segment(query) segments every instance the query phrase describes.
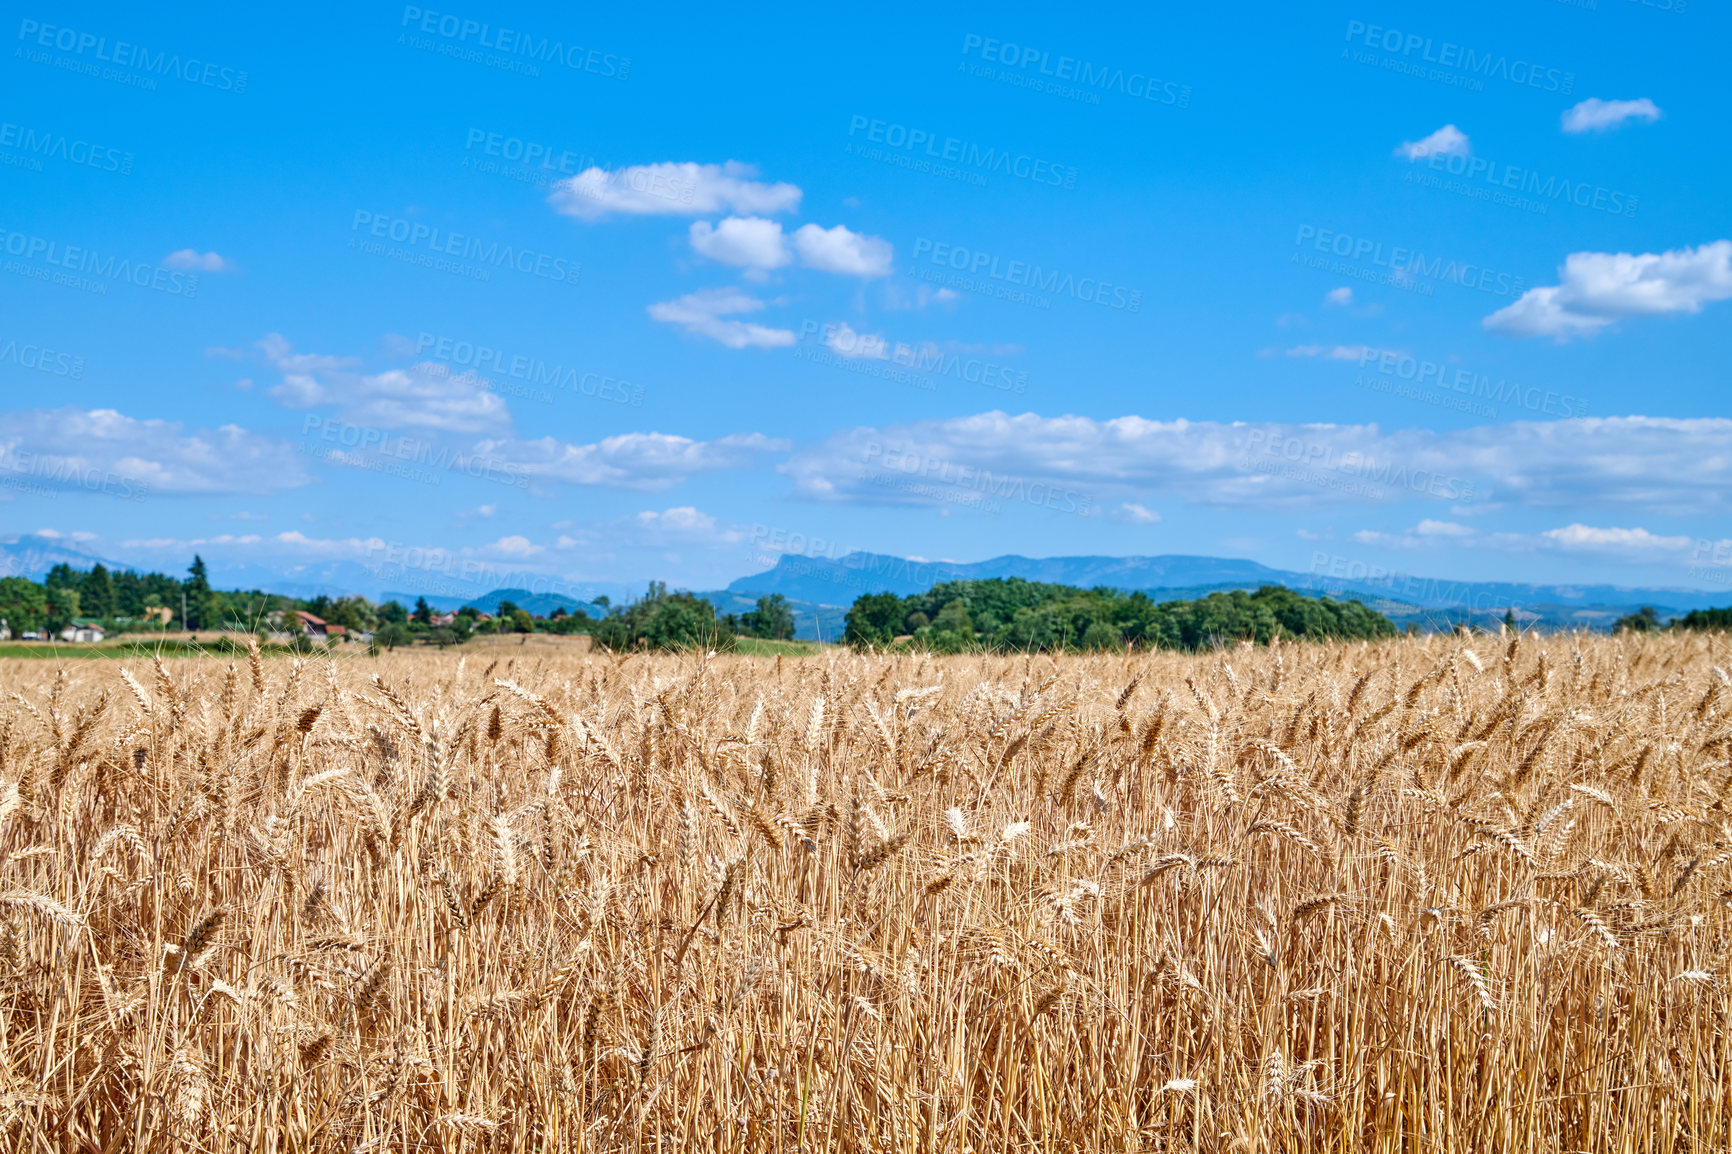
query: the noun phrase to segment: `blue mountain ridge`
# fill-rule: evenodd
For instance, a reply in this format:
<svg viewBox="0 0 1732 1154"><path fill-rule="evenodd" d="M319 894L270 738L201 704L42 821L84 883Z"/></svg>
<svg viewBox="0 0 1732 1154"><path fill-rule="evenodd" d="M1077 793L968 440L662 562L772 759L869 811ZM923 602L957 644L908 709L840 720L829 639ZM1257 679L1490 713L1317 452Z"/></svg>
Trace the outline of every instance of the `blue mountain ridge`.
<svg viewBox="0 0 1732 1154"><path fill-rule="evenodd" d="M1090 588L1101 586L1146 593L1158 601L1203 596L1210 592L1275 585L1339 599L1357 599L1399 621L1450 623L1501 615L1511 609L1526 624L1602 626L1641 605L1653 605L1665 615L1732 601L1732 593L1713 593L1684 588L1459 581L1400 574L1355 577L1281 570L1247 560L1188 555L1133 557L1090 556L1039 558L1006 555L972 563L919 561L882 554L857 552L834 558L783 555L772 569L731 582L726 591L739 595L780 593L792 600L844 607L864 593L892 592L905 597L946 581L1012 578Z"/></svg>

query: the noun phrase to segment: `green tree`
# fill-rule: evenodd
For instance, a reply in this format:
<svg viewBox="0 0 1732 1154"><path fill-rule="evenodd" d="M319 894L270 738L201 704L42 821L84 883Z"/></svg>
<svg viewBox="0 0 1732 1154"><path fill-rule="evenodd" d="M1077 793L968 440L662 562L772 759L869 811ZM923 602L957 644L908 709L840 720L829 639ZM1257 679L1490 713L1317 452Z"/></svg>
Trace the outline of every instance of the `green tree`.
<svg viewBox="0 0 1732 1154"><path fill-rule="evenodd" d="M325 614L321 614L329 623L340 625L352 632L372 631L378 623L378 617L371 604L364 598L357 596L347 596L330 603Z"/></svg>
<svg viewBox="0 0 1732 1154"><path fill-rule="evenodd" d="M389 650L401 646L406 646L412 643L412 636L405 624L400 622L389 622L380 628L375 635L375 642Z"/></svg>
<svg viewBox="0 0 1732 1154"><path fill-rule="evenodd" d="M424 625L431 625L433 611L424 597L418 597L411 619Z"/></svg>
<svg viewBox="0 0 1732 1154"><path fill-rule="evenodd" d="M748 636L781 640L792 640L795 634L796 625L792 606L784 595L777 593L758 598L755 609L748 611L740 616L740 630Z"/></svg>
<svg viewBox="0 0 1732 1154"><path fill-rule="evenodd" d="M857 646L889 644L909 611L902 607L902 599L891 593L864 594L855 600L845 617L844 642Z"/></svg>
<svg viewBox="0 0 1732 1154"><path fill-rule="evenodd" d="M684 650L698 648L732 648L734 635L725 618L718 617L713 604L688 592L668 593L664 582L650 582L647 595L644 599L591 624L589 631L597 642L616 650L636 647L663 650Z"/></svg>
<svg viewBox="0 0 1732 1154"><path fill-rule="evenodd" d="M1308 597L1279 586L1266 586L1253 593L1238 591L1215 593L1199 599L1156 604L1145 594L1102 587L1087 590L1014 578L943 583L903 599L887 593L862 595L850 610L845 640L855 645L887 643L896 628L905 626L920 646L946 652L982 647L998 651L1065 651L1131 646L1194 650L1249 640L1263 645L1276 638L1367 639L1391 636L1396 632L1390 620L1358 603Z"/></svg>
<svg viewBox="0 0 1732 1154"><path fill-rule="evenodd" d="M2 577L0 581L0 618L5 620L14 637L26 632L43 630L47 611L47 595L44 587L23 577Z"/></svg>
<svg viewBox="0 0 1732 1154"><path fill-rule="evenodd" d="M408 620L408 611L398 601L390 600L377 607L377 615L379 620L384 623L406 624Z"/></svg>
<svg viewBox="0 0 1732 1154"><path fill-rule="evenodd" d="M46 628L50 634L58 635L60 631L71 625L75 618L80 616L80 597L77 587L70 585L50 586L46 591Z"/></svg>
<svg viewBox="0 0 1732 1154"><path fill-rule="evenodd" d="M1723 631L1732 630L1732 607L1727 608L1712 608L1690 611L1682 617L1674 620L1674 626L1695 631Z"/></svg>
<svg viewBox="0 0 1732 1154"><path fill-rule="evenodd" d="M190 630L208 630L222 627L220 600L214 596L208 577L208 569L201 556L196 555L188 571L188 576L182 584L186 608L183 628Z"/></svg>
<svg viewBox="0 0 1732 1154"><path fill-rule="evenodd" d="M1088 625L1081 638L1081 648L1090 651L1105 651L1119 648L1123 642L1120 632L1116 627L1106 621L1096 621Z"/></svg>
<svg viewBox="0 0 1732 1154"><path fill-rule="evenodd" d="M934 617L924 639L929 646L942 652L961 652L973 649L976 643L975 627L966 601L961 596L945 603Z"/></svg>
<svg viewBox="0 0 1732 1154"><path fill-rule="evenodd" d="M1651 606L1643 606L1635 613L1619 617L1613 627L1615 632L1649 632L1661 630L1662 626L1656 609Z"/></svg>

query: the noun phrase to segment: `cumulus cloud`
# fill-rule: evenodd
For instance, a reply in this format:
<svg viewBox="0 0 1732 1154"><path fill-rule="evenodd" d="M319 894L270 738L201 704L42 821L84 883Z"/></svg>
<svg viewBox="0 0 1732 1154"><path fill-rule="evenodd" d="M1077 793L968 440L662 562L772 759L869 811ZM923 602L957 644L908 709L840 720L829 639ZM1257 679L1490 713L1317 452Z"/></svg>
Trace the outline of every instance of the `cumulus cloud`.
<svg viewBox="0 0 1732 1154"><path fill-rule="evenodd" d="M748 466L758 453L789 451L792 443L755 433L731 435L707 442L681 436L651 432L615 435L592 444L572 444L548 437L530 441L490 441L481 443L478 451L511 463L527 475L554 481L651 491L666 490L697 473Z"/></svg>
<svg viewBox="0 0 1732 1154"><path fill-rule="evenodd" d="M1120 504L1111 516L1113 520L1127 524L1152 524L1162 521L1160 513L1148 509L1142 503L1126 502Z"/></svg>
<svg viewBox="0 0 1732 1154"><path fill-rule="evenodd" d="M793 234L794 245L804 266L838 274L865 277L888 276L892 271L893 245L881 238L853 232L841 224L827 230L815 224L806 224Z"/></svg>
<svg viewBox="0 0 1732 1154"><path fill-rule="evenodd" d="M765 270L779 268L789 264L792 258L780 222L758 217L729 217L714 226L707 221L693 221L689 231L691 247L700 255L723 264L750 269Z"/></svg>
<svg viewBox="0 0 1732 1154"><path fill-rule="evenodd" d="M1324 302L1325 306L1350 306L1353 302L1353 289L1348 286L1342 286L1332 290L1324 296Z"/></svg>
<svg viewBox="0 0 1732 1154"><path fill-rule="evenodd" d="M356 425L391 429L410 428L465 433L502 432L510 426L509 413L505 400L489 389L486 378L471 372L452 374L445 365L433 361L371 374L358 371L356 358L295 353L287 340L275 332L257 343L269 362L283 373L282 381L267 392L287 408L300 409L330 406L337 408L343 420Z"/></svg>
<svg viewBox="0 0 1732 1154"><path fill-rule="evenodd" d="M1435 156L1469 156L1471 148L1469 137L1452 124L1447 124L1420 140L1403 142L1394 153L1410 161L1425 159Z"/></svg>
<svg viewBox="0 0 1732 1154"><path fill-rule="evenodd" d="M636 524L647 529L680 533L710 534L714 531L717 523L715 517L702 513L693 506L672 507L659 512L651 510L642 511L633 518Z"/></svg>
<svg viewBox="0 0 1732 1154"><path fill-rule="evenodd" d="M544 551L544 547L535 544L522 535L507 535L483 547L483 551L510 558L522 558L529 557Z"/></svg>
<svg viewBox="0 0 1732 1154"><path fill-rule="evenodd" d="M1732 513L1732 419L1623 417L1521 422L1448 431L1417 429L1386 431L1375 425L1312 425L1163 421L1131 416L1109 419L996 412L877 428L858 427L798 453L780 467L800 494L822 500L864 503L957 503L958 489L993 497L1038 482L1085 488L1132 502L1160 493L1208 506L1302 509L1344 504L1375 505L1405 501L1466 504L1490 494L1506 506L1635 508L1650 513L1708 515Z"/></svg>
<svg viewBox="0 0 1732 1154"><path fill-rule="evenodd" d="M1528 289L1516 302L1484 318L1485 328L1517 337L1549 336L1561 341L1592 333L1627 317L1699 312L1704 304L1732 297L1732 240L1723 239L1696 247L1641 254L1584 252L1570 254L1560 270L1561 284Z"/></svg>
<svg viewBox="0 0 1732 1154"><path fill-rule="evenodd" d="M853 232L841 224L827 230L814 224L804 225L789 238L784 236L781 223L760 217L729 217L714 225L706 221L694 221L689 230L690 244L696 253L718 262L760 273L789 265L797 254L802 266L836 274L865 277L886 276L892 271L893 246L883 239Z"/></svg>
<svg viewBox="0 0 1732 1154"><path fill-rule="evenodd" d="M797 342L794 332L729 318L734 314L754 312L766 308L766 303L736 288L720 288L700 291L669 301L651 304L647 310L651 317L660 322L678 325L694 335L706 337L733 349L789 347Z"/></svg>
<svg viewBox="0 0 1732 1154"><path fill-rule="evenodd" d="M1588 98L1571 107L1562 115L1562 129L1567 133L1602 132L1617 128L1632 119L1651 123L1661 118L1661 110L1649 98L1604 101L1598 98Z"/></svg>
<svg viewBox="0 0 1732 1154"><path fill-rule="evenodd" d="M163 259L163 265L170 268L209 273L231 272L235 270L235 265L215 252L200 253L195 249L188 248L171 253Z"/></svg>
<svg viewBox="0 0 1732 1154"><path fill-rule="evenodd" d="M69 408L12 412L0 419L0 475L20 486L30 484L131 499L168 494L265 494L306 484L309 479L291 446L234 425L188 431L180 422L133 418L111 409L84 410Z"/></svg>
<svg viewBox="0 0 1732 1154"><path fill-rule="evenodd" d="M548 199L557 211L591 222L613 214L641 215L711 216L723 213L772 214L797 211L803 192L791 183L760 183L756 166L730 160L722 165L668 162L628 167L610 171L594 166L557 185Z"/></svg>
<svg viewBox="0 0 1732 1154"><path fill-rule="evenodd" d="M714 517L691 506L680 506L659 511L645 510L630 519L625 538L635 544L655 546L676 544L685 546L698 545L714 546L734 544L747 538L746 531L741 527L722 524Z"/></svg>

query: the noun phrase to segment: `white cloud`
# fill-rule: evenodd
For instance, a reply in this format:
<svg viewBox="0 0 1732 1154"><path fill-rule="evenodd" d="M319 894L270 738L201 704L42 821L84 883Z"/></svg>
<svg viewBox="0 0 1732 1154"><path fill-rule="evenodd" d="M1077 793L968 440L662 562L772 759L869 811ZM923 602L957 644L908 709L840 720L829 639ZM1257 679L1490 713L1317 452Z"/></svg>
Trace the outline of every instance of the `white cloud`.
<svg viewBox="0 0 1732 1154"><path fill-rule="evenodd" d="M244 560L254 563L262 558L300 562L340 560L375 560L391 551L400 556L407 548L400 543L394 545L379 537L315 538L293 529L270 535L237 535L225 534L192 538L153 537L124 540L120 544L124 549L155 550L178 554L201 548L221 550L228 545L231 556L238 549L245 549ZM416 548L417 553L442 556L450 552L442 547Z"/></svg>
<svg viewBox="0 0 1732 1154"><path fill-rule="evenodd" d="M514 558L528 557L544 551L543 547L532 543L528 538L520 535L509 535L483 547L483 551L489 551L502 556Z"/></svg>
<svg viewBox="0 0 1732 1154"><path fill-rule="evenodd" d="M1604 101L1598 98L1588 98L1571 107L1562 115L1562 129L1567 133L1601 132L1614 129L1633 119L1651 123L1661 118L1661 110L1649 98Z"/></svg>
<svg viewBox="0 0 1732 1154"><path fill-rule="evenodd" d="M692 506L670 508L660 512L646 510L637 514L634 520L640 526L657 530L690 533L710 533L716 528L715 517L703 513Z"/></svg>
<svg viewBox="0 0 1732 1154"><path fill-rule="evenodd" d="M606 522L566 525L568 531L560 536L556 544L561 549L582 551L591 557L599 547L614 548L716 547L736 544L747 539L748 531L744 526L722 524L714 517L692 506L680 506L661 510L644 510L634 515Z"/></svg>
<svg viewBox="0 0 1732 1154"><path fill-rule="evenodd" d="M1469 156L1471 149L1469 137L1451 124L1446 125L1420 140L1404 142L1395 150L1395 154L1411 161L1429 158L1435 156Z"/></svg>
<svg viewBox="0 0 1732 1154"><path fill-rule="evenodd" d="M284 372L304 373L333 372L352 369L360 364L359 357L300 353L293 352L291 343L279 333L272 332L254 344L272 365ZM230 350L221 350L226 354Z"/></svg>
<svg viewBox="0 0 1732 1154"><path fill-rule="evenodd" d="M1355 425L1159 421L1131 415L1108 420L994 412L878 428L860 426L797 453L780 467L803 496L833 501L960 504L957 489L991 499L1043 481L1131 502L1162 494L1207 506L1302 509L1344 504L1374 505L1413 501L1463 507L1488 497L1510 507L1633 509L1667 515L1732 515L1732 419L1621 417L1518 422L1448 431ZM884 484L901 475L915 484Z"/></svg>
<svg viewBox="0 0 1732 1154"><path fill-rule="evenodd" d="M790 263L792 257L779 222L757 217L727 217L714 227L707 221L693 221L689 231L691 247L700 255L723 264L751 269L768 270L782 267Z"/></svg>
<svg viewBox="0 0 1732 1154"><path fill-rule="evenodd" d="M1350 306L1353 302L1353 289L1348 286L1342 286L1328 292L1324 298L1324 306Z"/></svg>
<svg viewBox="0 0 1732 1154"><path fill-rule="evenodd" d="M769 184L757 181L758 169L751 165L730 160L723 165L667 162L636 166L610 171L595 166L557 185L548 199L557 211L593 222L610 214L708 216L724 213L774 214L798 210L802 192L796 185L785 183Z"/></svg>
<svg viewBox="0 0 1732 1154"><path fill-rule="evenodd" d="M866 277L886 276L892 272L893 245L881 238L855 233L841 224L826 230L815 224L806 224L794 233L794 244L802 263L808 267L839 274Z"/></svg>
<svg viewBox="0 0 1732 1154"><path fill-rule="evenodd" d="M1569 254L1560 270L1561 284L1530 289L1514 303L1484 318L1486 329L1520 337L1549 336L1562 340L1593 333L1626 317L1698 312L1704 304L1732 297L1732 240L1723 239L1697 247L1642 254L1583 252Z"/></svg>
<svg viewBox="0 0 1732 1154"><path fill-rule="evenodd" d="M1547 531L1540 536L1560 548L1573 551L1607 552L1621 554L1650 555L1682 551L1692 548L1696 543L1695 539L1683 536L1661 536L1642 528L1598 528L1577 523Z"/></svg>
<svg viewBox="0 0 1732 1154"><path fill-rule="evenodd" d="M1313 344L1297 346L1285 350L1285 356L1300 358L1321 358L1358 362L1377 352L1367 346L1326 346Z"/></svg>
<svg viewBox="0 0 1732 1154"><path fill-rule="evenodd" d="M294 410L334 405L347 423L380 428L412 428L464 433L501 433L510 427L510 416L505 400L489 388L486 378L471 372L452 374L445 365L433 361L367 375L355 370L356 358L293 353L288 341L275 332L257 343L269 361L283 373L282 382L267 391L283 405Z"/></svg>
<svg viewBox="0 0 1732 1154"><path fill-rule="evenodd" d="M699 441L681 436L653 432L621 434L592 444L576 445L548 437L532 441L483 442L478 450L511 463L528 476L569 483L655 491L668 489L696 473L743 467L758 453L789 451L791 443L755 433L730 435L711 441Z"/></svg>
<svg viewBox="0 0 1732 1154"><path fill-rule="evenodd" d="M747 533L742 527L718 524L716 518L691 506L681 506L659 511L646 510L631 518L632 533L627 535L635 544L652 545L676 543L684 545L720 545L733 544L746 539Z"/></svg>
<svg viewBox="0 0 1732 1154"><path fill-rule="evenodd" d="M17 411L0 416L0 476L16 478L18 484L36 484L127 499L167 494L265 494L306 484L309 479L291 446L234 425L188 431L180 422L133 418L111 409L67 409Z"/></svg>
<svg viewBox="0 0 1732 1154"><path fill-rule="evenodd" d="M211 546L237 546L248 547L260 544L265 539L255 534L241 535L221 534L210 537L184 539L160 537L124 540L121 544L124 548L172 551L182 551L197 548L207 548Z"/></svg>
<svg viewBox="0 0 1732 1154"><path fill-rule="evenodd" d="M188 248L171 253L162 260L165 267L208 273L233 272L236 266L215 252L201 253L194 249Z"/></svg>
<svg viewBox="0 0 1732 1154"><path fill-rule="evenodd" d="M804 225L792 235L792 250L779 222L759 217L727 217L715 226L706 221L694 221L689 230L691 247L697 254L724 264L760 272L787 266L796 252L805 267L843 275L875 277L888 275L892 270L893 246L880 238L853 232L842 224L826 230L814 224Z"/></svg>
<svg viewBox="0 0 1732 1154"><path fill-rule="evenodd" d="M678 325L695 335L707 337L733 349L789 347L796 343L795 334L789 330L771 328L753 323L725 318L734 314L758 311L766 307L766 303L735 288L720 288L701 291L670 301L651 304L646 311L657 321Z"/></svg>
<svg viewBox="0 0 1732 1154"><path fill-rule="evenodd" d="M1150 510L1140 503L1126 502L1120 504L1111 516L1113 520L1128 524L1151 524L1161 522L1161 513Z"/></svg>
<svg viewBox="0 0 1732 1154"><path fill-rule="evenodd" d="M1352 538L1360 544L1393 549L1460 548L1504 552L1531 552L1592 556L1628 562L1677 562L1690 559L1685 554L1709 552L1719 547L1732 547L1732 542L1712 542L1686 536L1668 536L1637 527L1599 527L1576 523L1535 533L1511 532L1485 532L1457 524L1423 521L1411 529L1391 533L1374 530L1360 530Z"/></svg>
<svg viewBox="0 0 1732 1154"><path fill-rule="evenodd" d="M959 293L949 288L934 288L928 284L920 283L914 286L911 294L901 286L888 282L883 286L885 307L892 310L903 310L924 308L932 304L950 305L961 299Z"/></svg>

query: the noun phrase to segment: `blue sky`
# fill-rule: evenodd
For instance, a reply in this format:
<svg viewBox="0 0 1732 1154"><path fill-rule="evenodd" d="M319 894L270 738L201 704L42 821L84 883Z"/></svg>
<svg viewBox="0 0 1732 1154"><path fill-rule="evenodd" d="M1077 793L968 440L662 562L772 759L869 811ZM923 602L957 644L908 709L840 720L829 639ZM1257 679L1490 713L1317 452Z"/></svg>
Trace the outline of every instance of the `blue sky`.
<svg viewBox="0 0 1732 1154"><path fill-rule="evenodd" d="M711 8L581 12L554 6L349 6L296 15L191 5L162 16L98 4L14 9L0 71L0 532L56 532L96 554L179 570L191 554L293 574L337 560L373 564L420 550L499 570L711 588L793 552L873 551L967 561L998 555L1202 553L1302 569L1350 564L1459 577L1732 588L1732 423L1725 414L1732 319L1724 9L1693 0L1522 1L1505 5L1339 4L1081 14L1014 5L975 17L908 5L864 15L767 8L752 22Z"/></svg>

